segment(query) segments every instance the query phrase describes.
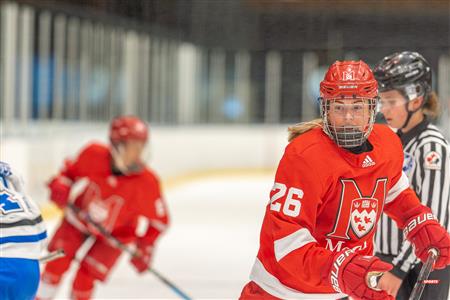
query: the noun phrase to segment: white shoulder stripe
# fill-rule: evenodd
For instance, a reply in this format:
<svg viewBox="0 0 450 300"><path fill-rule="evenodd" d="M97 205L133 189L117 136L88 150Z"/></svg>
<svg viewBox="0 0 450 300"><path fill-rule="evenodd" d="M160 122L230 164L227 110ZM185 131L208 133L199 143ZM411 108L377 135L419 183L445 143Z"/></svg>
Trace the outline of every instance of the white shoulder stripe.
<svg viewBox="0 0 450 300"><path fill-rule="evenodd" d="M317 242L315 238L311 234L308 229L303 228L290 234L283 238L279 239L274 242L274 247L276 260L279 261L291 252L302 247L307 244L313 242Z"/></svg>
<svg viewBox="0 0 450 300"><path fill-rule="evenodd" d="M34 259L38 259L41 255L42 250L44 249L46 244L44 240L38 242L22 243L10 243L0 244L0 257L11 258L21 258Z"/></svg>
<svg viewBox="0 0 450 300"><path fill-rule="evenodd" d="M402 174L399 180L395 184L388 192L386 199L385 204L387 204L391 202L403 191L409 187L409 181L405 173L403 171Z"/></svg>
<svg viewBox="0 0 450 300"><path fill-rule="evenodd" d="M316 294L304 293L289 287L280 282L276 277L268 272L260 260L257 257L252 269L249 279L253 281L265 291L270 294L281 299L328 299L326 300L335 299L339 299L343 298L348 295L340 293L342 294L335 293L331 294Z"/></svg>
<svg viewBox="0 0 450 300"><path fill-rule="evenodd" d="M41 222L35 225L19 226L17 226L8 228L4 228L0 229L0 238L3 238L11 236L24 236L35 235L40 234L46 231L45 223Z"/></svg>

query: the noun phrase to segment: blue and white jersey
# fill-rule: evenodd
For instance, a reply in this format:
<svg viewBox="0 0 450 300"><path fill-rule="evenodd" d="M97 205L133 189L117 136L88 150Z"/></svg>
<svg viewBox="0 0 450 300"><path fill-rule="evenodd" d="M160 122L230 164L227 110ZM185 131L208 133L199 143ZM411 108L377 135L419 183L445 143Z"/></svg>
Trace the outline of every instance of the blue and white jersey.
<svg viewBox="0 0 450 300"><path fill-rule="evenodd" d="M21 178L11 170L8 164L0 161L0 257L9 258L17 258L38 259L45 246L44 244L47 234L45 226L39 209L29 196L25 194Z"/></svg>

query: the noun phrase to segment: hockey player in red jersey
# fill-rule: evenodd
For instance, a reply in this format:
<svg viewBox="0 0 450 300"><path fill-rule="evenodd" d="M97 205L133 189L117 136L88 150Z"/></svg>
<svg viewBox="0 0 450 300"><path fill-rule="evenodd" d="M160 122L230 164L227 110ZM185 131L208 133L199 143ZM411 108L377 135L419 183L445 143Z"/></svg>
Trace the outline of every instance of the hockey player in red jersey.
<svg viewBox="0 0 450 300"><path fill-rule="evenodd" d="M138 272L143 272L149 268L155 242L168 225L168 214L161 193L158 177L142 162L140 158L148 137L148 126L136 116L120 116L111 121L109 146L93 143L84 148L75 160L66 162L64 169L49 182L50 196L51 200L64 211L64 217L48 247L50 251L61 249L65 250L66 257L48 263L43 273L38 294L38 299L51 299L55 297L57 287L63 275L69 267L79 249L90 235L96 238L85 256L80 259L79 267L72 285L71 299L91 299L95 281L104 281L121 254L121 250L116 248L93 226L82 216L87 214L90 219L101 225L115 237L125 244L134 243L140 256L131 257L131 262ZM136 229L139 217L144 217L148 224L146 232L143 236L137 236Z"/></svg>
<svg viewBox="0 0 450 300"><path fill-rule="evenodd" d="M414 192L409 187L408 179L402 171L403 155L401 142L392 130L383 125L373 125L378 98L377 83L369 67L362 61L335 62L329 69L320 85L320 95L321 119L290 127L290 141L279 164L261 230L259 251L250 276L251 281L243 288L241 299L337 299L349 296L353 299L395 299L385 291L377 289L377 275L390 270L392 266L373 256L373 238L380 215L383 211L403 229L406 237L415 247L416 255L423 261L427 259L429 248L436 248L440 254L434 268L441 269L450 263L450 235L436 220L428 207L422 205Z"/></svg>

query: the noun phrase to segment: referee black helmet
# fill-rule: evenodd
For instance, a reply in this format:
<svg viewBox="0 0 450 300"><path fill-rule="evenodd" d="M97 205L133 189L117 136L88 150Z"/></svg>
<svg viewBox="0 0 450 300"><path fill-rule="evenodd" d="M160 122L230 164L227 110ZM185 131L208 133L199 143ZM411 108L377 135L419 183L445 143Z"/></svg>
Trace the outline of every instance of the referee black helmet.
<svg viewBox="0 0 450 300"><path fill-rule="evenodd" d="M432 75L430 65L422 55L416 52L404 51L387 56L380 61L374 68L374 75L379 85L379 91L382 92L392 90L397 90L403 94L407 100L412 100L423 95L424 99L423 103L425 103L431 91L432 83Z"/></svg>

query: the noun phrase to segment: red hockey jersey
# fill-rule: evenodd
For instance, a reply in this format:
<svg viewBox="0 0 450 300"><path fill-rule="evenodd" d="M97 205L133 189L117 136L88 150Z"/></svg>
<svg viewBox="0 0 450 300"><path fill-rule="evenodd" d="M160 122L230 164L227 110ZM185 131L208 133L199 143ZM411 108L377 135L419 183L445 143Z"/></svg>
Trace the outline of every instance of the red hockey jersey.
<svg viewBox="0 0 450 300"><path fill-rule="evenodd" d="M135 234L139 216L143 216L148 220L149 226L144 238L152 242L166 229L169 220L166 205L161 195L159 180L152 171L145 167L140 171L126 176L112 173L112 160L110 149L106 146L94 143L87 146L74 161L67 161L65 169L60 173L72 181L71 199L75 206L88 213L93 220L100 224L123 242L129 242L137 238ZM78 217L74 212L68 209L66 216L68 221L82 231L94 231Z"/></svg>
<svg viewBox="0 0 450 300"><path fill-rule="evenodd" d="M373 255L373 240L378 220L383 210L402 228L404 224L413 214L413 209L421 204L415 194L409 187L408 179L402 171L403 153L400 139L386 126L376 124L368 140L373 147L372 151L355 154L337 146L320 128L313 129L299 136L288 145L278 167L273 188L270 194L270 201L267 206L260 237L260 248L250 278L268 293L283 299L338 299L347 295L335 293L329 281L332 254L345 248L351 248L361 254Z"/></svg>

